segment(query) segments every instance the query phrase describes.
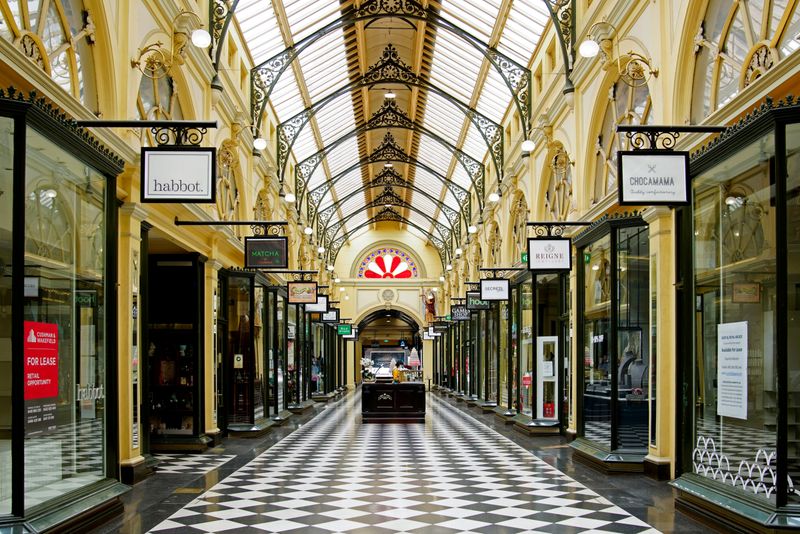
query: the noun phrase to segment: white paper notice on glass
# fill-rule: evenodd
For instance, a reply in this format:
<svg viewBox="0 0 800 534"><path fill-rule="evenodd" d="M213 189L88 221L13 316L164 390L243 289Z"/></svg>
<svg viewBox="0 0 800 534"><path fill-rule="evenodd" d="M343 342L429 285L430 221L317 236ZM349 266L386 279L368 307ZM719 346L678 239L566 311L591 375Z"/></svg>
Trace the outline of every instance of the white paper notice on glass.
<svg viewBox="0 0 800 534"><path fill-rule="evenodd" d="M542 373L544 377L553 377L554 375L554 362L550 361L546 361L542 362Z"/></svg>
<svg viewBox="0 0 800 534"><path fill-rule="evenodd" d="M747 419L747 371L748 349L748 321L733 323L723 323L718 325L717 372L717 382L718 386L717 399L717 412L719 416L731 417L739 419Z"/></svg>

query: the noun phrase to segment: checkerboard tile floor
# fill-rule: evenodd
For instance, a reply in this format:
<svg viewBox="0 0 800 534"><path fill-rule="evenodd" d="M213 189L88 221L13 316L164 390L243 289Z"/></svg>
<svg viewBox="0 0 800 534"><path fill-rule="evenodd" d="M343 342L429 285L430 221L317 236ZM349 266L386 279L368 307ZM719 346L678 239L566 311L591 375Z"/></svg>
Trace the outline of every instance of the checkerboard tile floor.
<svg viewBox="0 0 800 534"><path fill-rule="evenodd" d="M158 454L154 456L159 460L157 471L160 474L187 474L202 475L220 467L235 457L235 455L203 454L188 455L183 453L181 454Z"/></svg>
<svg viewBox="0 0 800 534"><path fill-rule="evenodd" d="M359 421L360 394L345 398L222 481L151 530L160 533L215 532L279 532L319 534L338 532L373 534L408 532L421 534L456 533L580 532L649 533L657 531L489 428L429 394L426 424L364 425Z"/></svg>

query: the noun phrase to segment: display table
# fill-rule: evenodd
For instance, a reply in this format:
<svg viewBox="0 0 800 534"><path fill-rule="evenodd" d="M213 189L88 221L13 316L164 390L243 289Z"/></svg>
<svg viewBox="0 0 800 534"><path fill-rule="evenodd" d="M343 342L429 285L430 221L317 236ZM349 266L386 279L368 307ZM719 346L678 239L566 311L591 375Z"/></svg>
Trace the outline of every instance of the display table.
<svg viewBox="0 0 800 534"><path fill-rule="evenodd" d="M378 422L395 422L412 423L425 422L425 388L423 383L406 382L408 383L362 383L362 419L363 423Z"/></svg>

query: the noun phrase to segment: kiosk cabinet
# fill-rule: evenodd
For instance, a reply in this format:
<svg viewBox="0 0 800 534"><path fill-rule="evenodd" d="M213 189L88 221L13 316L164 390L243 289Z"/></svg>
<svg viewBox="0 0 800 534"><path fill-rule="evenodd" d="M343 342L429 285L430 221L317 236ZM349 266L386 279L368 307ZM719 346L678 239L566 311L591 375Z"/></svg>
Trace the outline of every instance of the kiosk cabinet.
<svg viewBox="0 0 800 534"><path fill-rule="evenodd" d="M419 423L425 421L425 388L423 383L363 383L362 388L362 422L366 423L373 422L400 422Z"/></svg>

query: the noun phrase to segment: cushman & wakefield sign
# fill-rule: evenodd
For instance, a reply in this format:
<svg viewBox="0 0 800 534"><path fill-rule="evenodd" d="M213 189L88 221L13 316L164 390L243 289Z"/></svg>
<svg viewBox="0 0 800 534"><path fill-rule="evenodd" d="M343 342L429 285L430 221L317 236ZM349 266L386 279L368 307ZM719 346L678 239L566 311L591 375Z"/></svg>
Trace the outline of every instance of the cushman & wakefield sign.
<svg viewBox="0 0 800 534"><path fill-rule="evenodd" d="M509 279L485 279L480 281L480 299L486 301L505 301L509 299Z"/></svg>
<svg viewBox="0 0 800 534"><path fill-rule="evenodd" d="M180 146L160 146L141 148L141 202L214 203L216 199L216 149L212 147Z"/></svg>
<svg viewBox="0 0 800 534"><path fill-rule="evenodd" d="M566 271L571 271L571 242L569 238L555 237L550 237L546 238L528 238L528 266L531 271L543 273L548 273Z"/></svg>
<svg viewBox="0 0 800 534"><path fill-rule="evenodd" d="M685 205L689 203L689 152L658 150L636 150L634 151L618 151L619 205Z"/></svg>
<svg viewBox="0 0 800 534"><path fill-rule="evenodd" d="M256 269L263 268L283 269L287 268L288 262L288 241L287 237L277 236L266 237L256 236L247 236L245 239L245 268Z"/></svg>

